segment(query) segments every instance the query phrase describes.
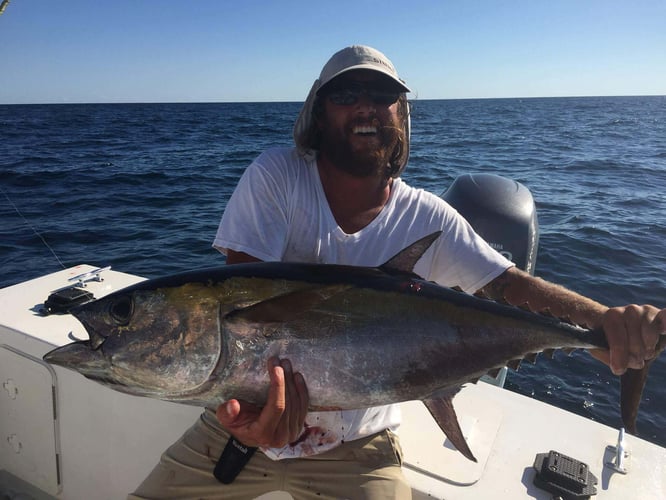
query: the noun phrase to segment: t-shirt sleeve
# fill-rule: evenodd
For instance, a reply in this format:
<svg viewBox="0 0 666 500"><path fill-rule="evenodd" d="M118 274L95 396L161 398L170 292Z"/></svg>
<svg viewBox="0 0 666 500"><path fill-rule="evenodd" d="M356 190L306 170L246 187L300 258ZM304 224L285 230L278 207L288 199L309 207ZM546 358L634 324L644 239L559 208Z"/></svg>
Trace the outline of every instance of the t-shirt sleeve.
<svg viewBox="0 0 666 500"><path fill-rule="evenodd" d="M246 253L264 261L280 261L283 252L288 222L287 218L288 188L278 169L273 168L275 159L265 152L255 160L244 172L225 209L213 243L214 247L225 254L230 250Z"/></svg>
<svg viewBox="0 0 666 500"><path fill-rule="evenodd" d="M457 211L447 206L442 223L442 234L415 267L415 273L423 272L427 278L444 286L459 287L467 293L474 293L498 276L515 265L491 247L471 226Z"/></svg>

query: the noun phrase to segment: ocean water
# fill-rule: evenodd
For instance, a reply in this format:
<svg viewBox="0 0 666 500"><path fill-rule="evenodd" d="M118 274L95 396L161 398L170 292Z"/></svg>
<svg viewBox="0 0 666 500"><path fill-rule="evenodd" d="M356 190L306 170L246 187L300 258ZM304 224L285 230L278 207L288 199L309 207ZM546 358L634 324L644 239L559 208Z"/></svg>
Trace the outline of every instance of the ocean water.
<svg viewBox="0 0 666 500"><path fill-rule="evenodd" d="M222 103L218 104L107 104L0 106L0 286L5 286L76 264L111 265L114 269L151 277L224 263L223 257L210 247L223 209L245 166L265 148L292 144L291 129L300 103ZM666 306L666 96L649 97L622 97L414 101L413 105L411 159L403 178L412 185L441 194L459 174L486 172L515 179L530 189L536 201L541 237L535 273L612 306L633 302ZM582 351L567 357L563 353L550 360L540 356L535 366L525 362L518 372L509 372L507 387L612 426L620 427L618 381L607 368ZM653 365L638 420L640 436L666 446L666 359L665 355Z"/></svg>

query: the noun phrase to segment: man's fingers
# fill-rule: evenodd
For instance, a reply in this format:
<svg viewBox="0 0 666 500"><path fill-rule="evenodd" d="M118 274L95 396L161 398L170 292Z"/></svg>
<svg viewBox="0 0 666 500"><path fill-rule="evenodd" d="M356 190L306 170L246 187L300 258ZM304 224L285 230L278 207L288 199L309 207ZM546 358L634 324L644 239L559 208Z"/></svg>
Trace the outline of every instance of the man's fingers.
<svg viewBox="0 0 666 500"><path fill-rule="evenodd" d="M282 418L280 431L284 434L280 436L288 442L294 442L299 435L303 424L299 420L300 397L295 383L293 370L290 361L285 359L281 361L281 365L284 371L285 378L286 398L286 408Z"/></svg>
<svg viewBox="0 0 666 500"><path fill-rule="evenodd" d="M219 405L216 411L216 416L219 422L225 427L231 427L234 423L239 414L241 409L240 404L237 400L231 400Z"/></svg>
<svg viewBox="0 0 666 500"><path fill-rule="evenodd" d="M309 406L309 395L306 383L303 376L300 372L294 374L294 380L298 394L298 400L299 404L298 411L298 433L302 432L302 428L306 418Z"/></svg>
<svg viewBox="0 0 666 500"><path fill-rule="evenodd" d="M267 366L269 374L270 383L265 406L261 408L235 400L230 400L218 407L216 413L218 420L243 443L252 446L279 447L295 441L302 431L309 404L308 392L304 379L300 373L294 373L290 360L283 360L273 357L268 360Z"/></svg>
<svg viewBox="0 0 666 500"><path fill-rule="evenodd" d="M628 351L627 360L627 368L638 369L643 368L646 357L646 346L644 340L644 335L647 330L648 324L645 317L645 308L635 305L630 305L625 307L623 316L625 332L627 338L626 343Z"/></svg>
<svg viewBox="0 0 666 500"><path fill-rule="evenodd" d="M645 365L645 361L652 359L657 355L657 347L662 345L660 339L666 329L666 309L660 310L652 306L627 305L629 306L612 308L605 313L603 320L603 327L609 346L610 353L607 362L614 374L619 375L623 374L627 368L640 369ZM595 358L605 361L605 357L598 353L594 353Z"/></svg>
<svg viewBox="0 0 666 500"><path fill-rule="evenodd" d="M628 365L629 354L628 335L624 322L623 315L623 311L619 308L614 308L608 310L604 316L603 327L609 347L610 354L609 357L609 365L612 371L616 375L620 375L624 373Z"/></svg>
<svg viewBox="0 0 666 500"><path fill-rule="evenodd" d="M645 353L646 359L652 359L658 355L657 346L659 345L661 336L666 334L666 309L660 310L651 306L646 306L646 311L642 333L646 351Z"/></svg>
<svg viewBox="0 0 666 500"><path fill-rule="evenodd" d="M286 404L284 372L277 358L270 358L268 361L268 368L270 380L270 384L267 401L258 418L252 425L253 429L257 434L256 438L261 445L270 447L274 445L274 435L285 409Z"/></svg>
<svg viewBox="0 0 666 500"><path fill-rule="evenodd" d="M656 314L654 318L655 329L656 328L659 335L666 335L666 309L660 309Z"/></svg>

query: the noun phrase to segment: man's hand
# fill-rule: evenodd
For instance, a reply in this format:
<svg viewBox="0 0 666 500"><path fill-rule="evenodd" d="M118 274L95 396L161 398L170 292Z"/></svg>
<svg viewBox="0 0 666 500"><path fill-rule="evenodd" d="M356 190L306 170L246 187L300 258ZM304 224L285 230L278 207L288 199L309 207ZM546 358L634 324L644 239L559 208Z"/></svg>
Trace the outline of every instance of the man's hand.
<svg viewBox="0 0 666 500"><path fill-rule="evenodd" d="M654 359L666 346L666 309L661 309L648 305L641 306L635 305L609 308L593 300L554 284L532 276L514 267L507 270L481 289L483 294L497 300L505 300L514 305L527 305L529 309L535 312L548 311L550 315L561 318L565 318L573 323L590 328L603 328L610 350L596 349L589 351L595 358L607 364L616 375L622 375L628 368L641 369L649 359Z"/></svg>
<svg viewBox="0 0 666 500"><path fill-rule="evenodd" d="M659 354L656 350L658 342L664 346L664 341L660 342L660 335L666 335L666 309L661 310L649 305L641 306L630 305L622 307L616 307L608 309L601 318L601 324L609 345L609 350L591 350L590 353L597 359L608 365L615 375L622 375L628 368L635 369L641 369L647 360L652 359Z"/></svg>
<svg viewBox="0 0 666 500"><path fill-rule="evenodd" d="M270 380L270 387L267 402L263 408L241 401L233 399L219 406L216 415L219 421L235 438L246 446L259 447L281 447L296 441L302 431L309 404L309 398L307 388L303 376L299 373L294 373L289 360L281 360L271 357L268 361L268 369Z"/></svg>

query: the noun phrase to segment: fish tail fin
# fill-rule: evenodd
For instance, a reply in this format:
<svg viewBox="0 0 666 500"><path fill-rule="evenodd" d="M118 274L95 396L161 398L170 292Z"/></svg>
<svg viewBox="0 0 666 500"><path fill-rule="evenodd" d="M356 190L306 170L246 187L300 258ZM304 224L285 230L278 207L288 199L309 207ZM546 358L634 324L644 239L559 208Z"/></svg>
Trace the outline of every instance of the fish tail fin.
<svg viewBox="0 0 666 500"><path fill-rule="evenodd" d="M621 376L620 383L621 388L620 405L623 424L626 430L631 434L637 435L636 422L637 416L642 394L647 378L650 363L649 362L641 369L629 369Z"/></svg>
<svg viewBox="0 0 666 500"><path fill-rule="evenodd" d="M461 430L452 401L454 396L458 393L461 387L458 387L437 393L437 396L423 400L424 403L439 426L447 437L455 447L459 451L467 458L472 461L477 462L466 441Z"/></svg>
<svg viewBox="0 0 666 500"><path fill-rule="evenodd" d="M647 361L642 369L629 369L622 375L620 381L621 389L620 402L621 412L624 428L631 434L637 435L636 421L644 387L647 380L648 372L652 363L666 347L666 335L662 335L660 338L655 350L656 354L655 357Z"/></svg>

